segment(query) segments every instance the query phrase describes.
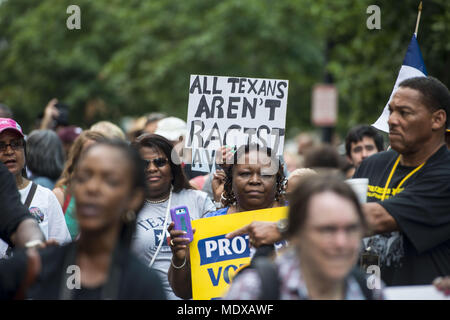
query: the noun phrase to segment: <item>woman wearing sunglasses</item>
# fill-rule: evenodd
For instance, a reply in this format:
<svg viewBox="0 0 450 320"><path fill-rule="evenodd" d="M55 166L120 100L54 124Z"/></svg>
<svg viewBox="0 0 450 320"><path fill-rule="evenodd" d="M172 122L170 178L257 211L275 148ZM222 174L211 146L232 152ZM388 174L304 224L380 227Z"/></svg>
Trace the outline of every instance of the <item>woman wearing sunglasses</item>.
<svg viewBox="0 0 450 320"><path fill-rule="evenodd" d="M21 201L28 208L30 213L37 221L47 240L52 239L61 244L66 242L70 242L71 238L60 206L54 194L48 189L34 183L26 178L25 163L26 165L25 152L25 144L24 135L20 126L17 122L12 119L6 118L0 118L0 160L14 176L21 197ZM0 259L9 253L8 245L4 242L0 240Z"/></svg>
<svg viewBox="0 0 450 320"><path fill-rule="evenodd" d="M201 218L207 213L215 210L215 206L206 193L193 189L186 178L177 155L173 150L173 145L164 137L154 134L145 134L134 140L133 145L147 164L146 173L146 179L148 187L148 191L145 204L137 221L136 232L134 236L133 249L143 261L157 271L160 275L169 299L177 299L168 283L167 274L172 262L172 252L167 241L167 228L171 224L170 209L181 206L187 206L191 220Z"/></svg>

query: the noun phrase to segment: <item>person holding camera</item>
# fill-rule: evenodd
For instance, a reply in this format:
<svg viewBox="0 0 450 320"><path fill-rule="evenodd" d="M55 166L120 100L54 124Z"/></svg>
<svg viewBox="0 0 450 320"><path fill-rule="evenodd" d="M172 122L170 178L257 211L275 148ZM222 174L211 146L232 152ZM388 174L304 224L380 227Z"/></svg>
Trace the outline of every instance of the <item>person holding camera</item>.
<svg viewBox="0 0 450 320"><path fill-rule="evenodd" d="M57 130L59 126L68 126L68 107L64 104L59 102L57 98L52 98L48 103L44 111L43 117L40 124L40 129L44 130L45 129Z"/></svg>

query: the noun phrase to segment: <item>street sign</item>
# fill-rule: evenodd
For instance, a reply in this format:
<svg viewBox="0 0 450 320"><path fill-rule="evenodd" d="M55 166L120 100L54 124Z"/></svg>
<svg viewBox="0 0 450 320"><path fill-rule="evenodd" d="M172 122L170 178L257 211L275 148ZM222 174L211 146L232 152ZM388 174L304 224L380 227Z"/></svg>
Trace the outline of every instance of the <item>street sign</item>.
<svg viewBox="0 0 450 320"><path fill-rule="evenodd" d="M324 127L334 127L337 121L338 99L338 94L337 89L334 85L324 84L319 84L313 87L312 102L312 111L311 118L312 122L315 126Z"/></svg>

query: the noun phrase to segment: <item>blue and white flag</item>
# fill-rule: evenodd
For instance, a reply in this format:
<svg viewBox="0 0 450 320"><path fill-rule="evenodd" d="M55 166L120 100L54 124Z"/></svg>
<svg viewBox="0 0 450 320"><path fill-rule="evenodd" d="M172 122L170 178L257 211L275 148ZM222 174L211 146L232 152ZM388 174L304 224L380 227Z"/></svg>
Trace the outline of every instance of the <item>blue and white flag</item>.
<svg viewBox="0 0 450 320"><path fill-rule="evenodd" d="M399 84L404 80L409 78L418 77L426 77L427 73L421 52L418 44L417 39L415 34L413 34L411 41L409 45L402 65L400 70L392 92L388 101L389 104L390 99L391 100L394 93L397 89ZM385 132L389 132L388 120L389 116L388 104L386 105L382 113L378 120L372 125L376 128Z"/></svg>

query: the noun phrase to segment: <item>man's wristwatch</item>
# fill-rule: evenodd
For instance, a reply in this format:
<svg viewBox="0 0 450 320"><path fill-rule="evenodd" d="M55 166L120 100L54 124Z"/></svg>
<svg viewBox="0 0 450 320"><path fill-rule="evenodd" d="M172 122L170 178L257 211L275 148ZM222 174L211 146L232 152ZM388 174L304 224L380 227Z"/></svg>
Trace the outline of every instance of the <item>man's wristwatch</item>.
<svg viewBox="0 0 450 320"><path fill-rule="evenodd" d="M288 219L281 219L277 221L276 225L279 233L284 237L287 231L288 227Z"/></svg>

